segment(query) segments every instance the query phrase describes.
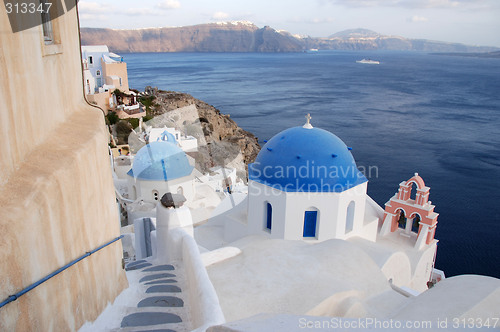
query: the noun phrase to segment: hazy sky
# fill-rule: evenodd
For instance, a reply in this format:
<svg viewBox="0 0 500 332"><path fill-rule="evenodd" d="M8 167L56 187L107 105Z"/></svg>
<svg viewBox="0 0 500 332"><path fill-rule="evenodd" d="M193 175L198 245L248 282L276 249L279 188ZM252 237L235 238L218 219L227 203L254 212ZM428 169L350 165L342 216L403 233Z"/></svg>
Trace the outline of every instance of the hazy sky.
<svg viewBox="0 0 500 332"><path fill-rule="evenodd" d="M208 1L194 0L81 0L79 3L81 27L103 27L119 29L182 26L213 22L243 20L250 21L261 27L267 25L278 30L286 30L294 34L309 35L315 37L325 37L342 30L354 28L367 28L383 34L464 43L473 45L500 46L500 0L272 0L212 0Z"/></svg>

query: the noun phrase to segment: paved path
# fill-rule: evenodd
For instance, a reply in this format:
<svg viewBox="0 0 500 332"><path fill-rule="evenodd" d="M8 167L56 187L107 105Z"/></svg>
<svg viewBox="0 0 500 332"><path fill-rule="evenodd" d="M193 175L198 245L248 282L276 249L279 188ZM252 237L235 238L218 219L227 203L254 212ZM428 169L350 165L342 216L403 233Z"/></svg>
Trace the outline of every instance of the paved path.
<svg viewBox="0 0 500 332"><path fill-rule="evenodd" d="M190 330L188 311L185 301L187 296L183 291L184 283L182 267L170 265L155 265L144 260L128 263L125 270L138 274L138 282L137 289L140 293L138 297L140 299L135 307L126 307L125 314L121 322L121 327L112 331L133 331L182 332Z"/></svg>

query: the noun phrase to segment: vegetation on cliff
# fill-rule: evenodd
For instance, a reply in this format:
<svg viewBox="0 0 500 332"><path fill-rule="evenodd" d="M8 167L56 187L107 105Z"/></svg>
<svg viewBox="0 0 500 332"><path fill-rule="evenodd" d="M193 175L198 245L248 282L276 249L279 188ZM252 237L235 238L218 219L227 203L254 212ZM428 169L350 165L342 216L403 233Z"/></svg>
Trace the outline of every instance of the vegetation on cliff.
<svg viewBox="0 0 500 332"><path fill-rule="evenodd" d="M148 117L144 120L148 120L145 124L154 127L174 127L184 134L195 137L198 141L198 152L195 156L197 169L203 173L207 172L212 166L229 166L237 169L238 176L246 180L247 165L254 161L260 149L257 138L251 133L241 128L227 114L223 114L213 106L193 97L186 93L159 90L155 88L147 87L145 95L138 100L146 106ZM114 127L114 133L120 143L127 143L131 145L132 151L137 150L141 145L128 122L121 120ZM125 131L130 135L125 138Z"/></svg>

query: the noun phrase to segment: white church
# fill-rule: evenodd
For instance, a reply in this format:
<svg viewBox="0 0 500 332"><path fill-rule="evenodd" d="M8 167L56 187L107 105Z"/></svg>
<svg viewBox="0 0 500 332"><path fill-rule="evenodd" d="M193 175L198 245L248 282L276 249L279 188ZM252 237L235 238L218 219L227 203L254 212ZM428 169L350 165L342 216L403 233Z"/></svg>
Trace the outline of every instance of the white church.
<svg viewBox="0 0 500 332"><path fill-rule="evenodd" d="M433 267L438 242L430 235L426 217L431 210L435 215L431 226L434 231L438 216L433 211L434 207L427 201L418 202L408 196L396 201L400 204L407 204L399 209L393 204L394 209L388 213L367 195L367 179L358 169L349 147L340 139L330 132L311 126L309 115L305 125L287 129L277 134L265 144L253 164L249 165L248 195L233 195L232 200L226 199L207 223L195 228L195 237L202 250L224 252L234 252L231 248L237 247L243 253L207 268L217 291L223 293L221 303L228 301L227 310L234 311L234 303L241 294L232 298L232 294L237 294L238 285L260 283L291 271L281 271L283 260L285 266L292 264L307 265L312 261L325 260L323 264L333 264L337 258L342 263L328 279L328 284L344 275L338 271L351 268L350 274L357 271L355 279L365 279L380 276L387 288L394 287L403 293L407 292L415 294L425 291L429 284L445 276ZM394 227L402 210L419 214L420 226L419 232L408 232L408 228ZM296 288L288 280L280 280L280 287L267 289L269 295L265 300L251 299L258 304L256 308L267 308L285 287ZM311 274L306 279L299 281L300 287L308 289L314 294L313 288L322 285ZM305 248L314 252L316 256L290 257L289 252ZM246 275L245 269L232 270L231 262L240 267L252 261L253 278ZM423 181L417 173L408 183L408 187L422 185ZM319 266L310 266L311 272L316 268L321 275L329 274ZM278 264L268 263L269 255L278 260ZM224 275L232 275L230 284ZM421 210L427 211L425 217Z"/></svg>
<svg viewBox="0 0 500 332"><path fill-rule="evenodd" d="M194 164L169 134L145 146L136 155L127 174L128 188L136 200L156 201L156 229L150 233L153 245L151 262L182 262L189 265L188 282L190 291L203 297L196 301L200 317L194 317L194 324L202 331L212 325L234 322L244 331L264 323L268 331L281 321L291 325L299 317L373 317L411 321L424 317L437 318L454 314L485 316L492 314L490 299L482 296L490 291L499 292L497 279L478 276L464 276L445 279L444 273L434 267L438 241L434 237L438 216L429 198L429 189L418 174L399 184L399 189L383 208L367 195L368 180L359 170L348 146L334 134L312 126L309 114L304 125L287 129L277 134L264 145L254 163L250 164L247 191L226 193L214 202L203 220L197 219L193 202L216 192L212 186L202 187L196 181ZM167 192L184 195L187 204L178 208L165 207L158 201ZM459 299L449 300L460 289ZM286 330L276 325L276 330Z"/></svg>
<svg viewBox="0 0 500 332"><path fill-rule="evenodd" d="M257 234L262 231L269 232L272 238L291 240L315 240L322 241L335 238L342 239L357 236L375 241L379 216L372 210L365 207L373 203L366 194L367 186L367 179L358 169L348 147L337 137L328 131L312 127L309 121L305 126L288 129L274 136L264 147L253 164L249 168L248 233Z"/></svg>

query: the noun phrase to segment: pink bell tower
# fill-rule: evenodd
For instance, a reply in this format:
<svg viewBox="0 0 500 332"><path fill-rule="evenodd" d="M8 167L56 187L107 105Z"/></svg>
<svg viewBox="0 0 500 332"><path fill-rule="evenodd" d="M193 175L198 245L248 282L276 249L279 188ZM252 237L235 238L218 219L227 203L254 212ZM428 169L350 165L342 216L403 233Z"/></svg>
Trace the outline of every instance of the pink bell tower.
<svg viewBox="0 0 500 332"><path fill-rule="evenodd" d="M401 182L398 192L385 204L384 220L380 234L385 235L398 230L398 219L402 210L407 218L406 227L402 234L410 236L414 218L418 216L420 217L417 241L414 248L420 249L433 242L437 223L438 214L433 211L435 207L429 200L429 192L430 188L425 186L423 179L416 172L414 177L405 182ZM416 185L416 194L414 198L411 197L412 185Z"/></svg>

